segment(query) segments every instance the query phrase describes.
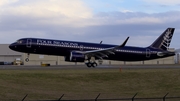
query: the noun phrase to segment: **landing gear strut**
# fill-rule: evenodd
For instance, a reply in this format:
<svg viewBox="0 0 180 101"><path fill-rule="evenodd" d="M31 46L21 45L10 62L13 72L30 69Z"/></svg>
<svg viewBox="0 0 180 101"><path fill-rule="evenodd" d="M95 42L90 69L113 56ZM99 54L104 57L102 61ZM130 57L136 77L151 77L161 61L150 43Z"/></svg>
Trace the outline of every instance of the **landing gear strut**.
<svg viewBox="0 0 180 101"><path fill-rule="evenodd" d="M27 63L29 60L29 56L30 54L28 52L27 57L25 60Z"/></svg>

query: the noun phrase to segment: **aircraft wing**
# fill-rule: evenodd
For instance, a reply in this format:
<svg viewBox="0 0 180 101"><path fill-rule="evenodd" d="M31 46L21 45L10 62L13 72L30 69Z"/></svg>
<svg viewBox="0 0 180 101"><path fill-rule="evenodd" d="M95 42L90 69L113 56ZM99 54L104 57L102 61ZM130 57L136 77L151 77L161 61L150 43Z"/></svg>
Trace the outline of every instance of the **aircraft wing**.
<svg viewBox="0 0 180 101"><path fill-rule="evenodd" d="M108 57L108 55L112 54L116 54L113 52L117 49L125 46L129 38L128 36L127 38L121 45L113 47L103 49L99 50L84 51L82 51L78 52L81 53L87 56L88 57L96 57L100 59L103 59L104 57Z"/></svg>

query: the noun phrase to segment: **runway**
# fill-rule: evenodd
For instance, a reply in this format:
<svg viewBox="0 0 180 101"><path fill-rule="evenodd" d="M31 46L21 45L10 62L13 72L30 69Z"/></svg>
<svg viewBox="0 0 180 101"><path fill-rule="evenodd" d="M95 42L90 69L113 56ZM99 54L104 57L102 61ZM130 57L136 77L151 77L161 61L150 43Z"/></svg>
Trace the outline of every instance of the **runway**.
<svg viewBox="0 0 180 101"><path fill-rule="evenodd" d="M126 69L180 69L180 65L175 65L171 64L173 65L100 65L95 68L91 68L93 67L89 68L85 66L87 65L65 65L49 66L46 67L42 66L28 66L20 65L22 66L8 65L0 65L0 70L36 70L51 69L49 70L54 69L58 69L56 70L61 69L121 69L119 68Z"/></svg>

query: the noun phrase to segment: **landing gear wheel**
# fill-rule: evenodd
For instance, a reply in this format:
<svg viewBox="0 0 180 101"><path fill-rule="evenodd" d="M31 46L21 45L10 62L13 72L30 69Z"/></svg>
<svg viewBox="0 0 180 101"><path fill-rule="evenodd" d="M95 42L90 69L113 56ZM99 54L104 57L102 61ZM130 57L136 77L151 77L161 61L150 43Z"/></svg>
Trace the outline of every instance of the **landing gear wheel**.
<svg viewBox="0 0 180 101"><path fill-rule="evenodd" d="M27 63L29 60L29 55L31 54L27 53L27 58L25 60Z"/></svg>
<svg viewBox="0 0 180 101"><path fill-rule="evenodd" d="M95 62L90 64L92 65L91 66L95 68L97 65L97 63Z"/></svg>
<svg viewBox="0 0 180 101"><path fill-rule="evenodd" d="M92 66L91 63L86 63L87 67L91 68L90 67Z"/></svg>
<svg viewBox="0 0 180 101"><path fill-rule="evenodd" d="M25 61L28 62L29 60L29 58L26 58Z"/></svg>

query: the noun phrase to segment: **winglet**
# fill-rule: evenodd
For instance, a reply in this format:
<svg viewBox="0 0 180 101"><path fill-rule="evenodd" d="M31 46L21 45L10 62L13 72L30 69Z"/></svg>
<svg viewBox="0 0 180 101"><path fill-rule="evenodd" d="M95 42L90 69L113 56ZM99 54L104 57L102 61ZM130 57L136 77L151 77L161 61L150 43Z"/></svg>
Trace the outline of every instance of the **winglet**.
<svg viewBox="0 0 180 101"><path fill-rule="evenodd" d="M124 47L126 44L129 38L128 36L127 38L121 46L120 44L120 47Z"/></svg>
<svg viewBox="0 0 180 101"><path fill-rule="evenodd" d="M126 44L129 38L128 36L127 38L121 45L114 47L117 48L124 47Z"/></svg>

